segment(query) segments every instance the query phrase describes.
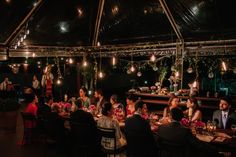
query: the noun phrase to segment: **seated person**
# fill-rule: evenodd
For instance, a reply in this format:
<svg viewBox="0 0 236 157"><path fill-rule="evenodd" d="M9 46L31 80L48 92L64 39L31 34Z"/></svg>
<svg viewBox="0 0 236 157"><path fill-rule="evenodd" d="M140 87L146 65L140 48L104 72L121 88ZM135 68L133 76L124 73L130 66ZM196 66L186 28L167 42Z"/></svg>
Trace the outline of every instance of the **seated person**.
<svg viewBox="0 0 236 157"><path fill-rule="evenodd" d="M135 103L135 113L130 117L126 119L125 124L125 129L124 127L126 138L127 138L128 154L129 156L140 157L145 157L143 156L152 157L157 156L157 148L151 128L150 124L141 116L145 113L146 107L147 106L143 103L144 102L140 100Z"/></svg>
<svg viewBox="0 0 236 157"><path fill-rule="evenodd" d="M114 96L113 94L110 98L110 103L112 104L114 111L114 118L118 120L119 121L124 121L125 115L124 108L123 104L119 103L118 100L118 96L114 94Z"/></svg>
<svg viewBox="0 0 236 157"><path fill-rule="evenodd" d="M214 111L212 120L216 123L217 128L222 129L230 129L232 124L236 124L236 113L233 111L231 111L231 98L227 97L222 97L221 99L220 97L219 110Z"/></svg>
<svg viewBox="0 0 236 157"><path fill-rule="evenodd" d="M87 112L83 110L83 102L80 98L73 103L76 105L76 108L74 112L70 114L71 119L70 123L71 129L72 144L75 145L90 145L91 149L94 148L98 148L99 142L98 134L97 125L91 113Z"/></svg>
<svg viewBox="0 0 236 157"><path fill-rule="evenodd" d="M168 104L168 106L164 108L163 114L163 118L159 121L162 123L169 123L170 121L170 110L173 108L178 107L179 99L177 96L174 95L170 97Z"/></svg>
<svg viewBox="0 0 236 157"><path fill-rule="evenodd" d="M51 112L51 107L53 103L53 99L52 96L49 96L45 98L45 103L40 105L38 108L37 113L38 117L40 118L44 118L47 114Z"/></svg>
<svg viewBox="0 0 236 157"><path fill-rule="evenodd" d="M170 124L160 125L157 131L158 141L157 141L160 148L160 156L171 157L173 156L178 157L200 157L198 156L205 157L214 157L219 156L219 155L216 149L204 143L199 140L192 134L190 129L183 126L182 126L180 122L183 117L183 113L182 110L176 107L177 108L172 108L170 111L170 116L171 120Z"/></svg>
<svg viewBox="0 0 236 157"><path fill-rule="evenodd" d="M127 103L126 110L126 117L129 117L133 115L135 111L135 103L137 99L136 98L134 95L128 95L128 97L126 99L126 105Z"/></svg>
<svg viewBox="0 0 236 157"><path fill-rule="evenodd" d="M188 109L184 111L185 116L189 118L191 122L200 121L201 121L202 117L202 114L199 108L198 103L196 98L190 98L188 99L186 104Z"/></svg>
<svg viewBox="0 0 236 157"><path fill-rule="evenodd" d="M125 140L123 135L120 129L120 128L119 124L117 120L113 119L113 108L111 103L106 102L106 103L103 104L102 113L102 117L99 118L97 124L97 126L104 128L111 128L116 130L116 148L119 148L125 145L126 145L126 140ZM102 140L101 144L107 149L113 149L114 147L114 140L112 139L102 138Z"/></svg>
<svg viewBox="0 0 236 157"><path fill-rule="evenodd" d="M86 88L83 86L82 86L79 91L79 97L80 95L79 99L81 99L83 103L83 107L86 111L89 107L90 105L90 100L87 94L88 94L88 92L87 88Z"/></svg>

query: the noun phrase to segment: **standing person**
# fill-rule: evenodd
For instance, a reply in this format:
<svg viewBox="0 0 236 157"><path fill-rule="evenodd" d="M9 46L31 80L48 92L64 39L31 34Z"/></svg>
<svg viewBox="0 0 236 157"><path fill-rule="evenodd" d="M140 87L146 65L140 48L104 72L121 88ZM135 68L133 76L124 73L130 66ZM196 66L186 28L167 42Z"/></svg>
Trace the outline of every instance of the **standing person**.
<svg viewBox="0 0 236 157"><path fill-rule="evenodd" d="M33 75L33 77L32 86L36 94L37 95L41 94L39 93L40 89L40 84L38 80L36 75Z"/></svg>
<svg viewBox="0 0 236 157"><path fill-rule="evenodd" d="M227 97L222 97L221 99L220 97L219 110L214 111L212 120L216 123L217 128L222 129L230 129L232 124L236 124L236 113L232 111L231 110L231 98Z"/></svg>
<svg viewBox="0 0 236 157"><path fill-rule="evenodd" d="M8 85L12 84L11 80L10 82L7 76L6 78L5 76L4 80L0 85L0 90L5 91L9 90L8 89Z"/></svg>
<svg viewBox="0 0 236 157"><path fill-rule="evenodd" d="M135 103L135 110L134 114L130 117L126 119L125 124L125 133L127 140L128 151L128 155L132 157L144 157L144 156L148 157L152 157L157 156L157 148L152 131L151 132L151 127L147 120L145 120L142 116L146 111L146 104L143 103L143 101L139 100Z"/></svg>
<svg viewBox="0 0 236 157"><path fill-rule="evenodd" d="M167 124L159 126L157 132L158 139L157 141L160 149L160 153L159 153L161 157L201 157L218 157L219 155L216 149L202 142L195 137L192 133L190 129L183 126L182 126L180 122L183 117L183 113L181 109L176 107L170 110L170 116L171 122Z"/></svg>
<svg viewBox="0 0 236 157"><path fill-rule="evenodd" d="M95 94L94 95L97 100L97 114L101 114L102 108L103 105L106 101L103 95L103 93L101 89L97 89L96 91L95 89Z"/></svg>
<svg viewBox="0 0 236 157"><path fill-rule="evenodd" d="M43 91L43 92L45 95L43 96L53 96L53 81L54 77L52 73L51 72L51 65L49 65L45 68L44 73L42 77L41 83Z"/></svg>
<svg viewBox="0 0 236 157"><path fill-rule="evenodd" d="M83 108L88 109L90 105L90 100L87 94L88 92L87 87L86 89L83 85L80 89L79 94L80 97L78 98L82 100L83 104Z"/></svg>

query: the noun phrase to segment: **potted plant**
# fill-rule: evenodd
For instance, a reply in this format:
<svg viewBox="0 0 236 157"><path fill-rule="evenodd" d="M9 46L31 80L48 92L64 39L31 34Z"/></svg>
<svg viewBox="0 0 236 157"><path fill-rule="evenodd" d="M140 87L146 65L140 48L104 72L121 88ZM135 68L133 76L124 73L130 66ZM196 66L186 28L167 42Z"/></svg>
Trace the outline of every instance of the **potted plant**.
<svg viewBox="0 0 236 157"><path fill-rule="evenodd" d="M16 98L5 98L7 99L0 98L0 131L13 132L15 132L16 131L17 115L19 107L19 103L18 103Z"/></svg>

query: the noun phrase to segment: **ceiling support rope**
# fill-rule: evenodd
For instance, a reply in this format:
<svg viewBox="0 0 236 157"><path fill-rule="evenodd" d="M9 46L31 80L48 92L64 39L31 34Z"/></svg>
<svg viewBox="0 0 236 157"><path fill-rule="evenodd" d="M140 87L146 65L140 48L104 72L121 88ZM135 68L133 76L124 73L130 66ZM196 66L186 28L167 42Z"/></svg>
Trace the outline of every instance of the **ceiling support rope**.
<svg viewBox="0 0 236 157"><path fill-rule="evenodd" d="M8 47L12 45L10 44L12 44L14 40L24 27L26 24L34 14L34 13L38 12L37 11L42 5L44 1L45 0L38 0L38 2L37 3L25 17L17 27L6 40L4 43L4 45Z"/></svg>
<svg viewBox="0 0 236 157"><path fill-rule="evenodd" d="M99 2L98 11L96 19L94 34L92 44L92 46L97 46L99 31L101 20L104 6L105 0L100 0Z"/></svg>

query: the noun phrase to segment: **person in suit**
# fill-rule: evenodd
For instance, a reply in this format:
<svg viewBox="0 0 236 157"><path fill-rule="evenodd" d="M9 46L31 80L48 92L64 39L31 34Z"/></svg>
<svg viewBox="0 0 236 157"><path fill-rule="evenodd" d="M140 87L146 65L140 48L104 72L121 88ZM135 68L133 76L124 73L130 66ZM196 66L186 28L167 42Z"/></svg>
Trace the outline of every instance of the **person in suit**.
<svg viewBox="0 0 236 157"><path fill-rule="evenodd" d="M220 97L219 109L215 111L214 111L212 119L215 124L216 124L217 128L222 129L230 129L232 124L236 124L236 114L235 112L231 110L231 99L228 97L222 97L221 99Z"/></svg>
<svg viewBox="0 0 236 157"><path fill-rule="evenodd" d="M102 112L103 105L106 101L104 97L103 92L101 89L96 89L98 90L95 90L94 96L97 100L97 106L96 104L97 110L97 114L100 114L101 116Z"/></svg>
<svg viewBox="0 0 236 157"><path fill-rule="evenodd" d="M81 151L80 153L84 151L89 151L87 150L81 150L77 147L89 146L90 152L85 152L90 154L87 155L90 156L99 156L101 155L100 148L99 136L98 132L97 125L91 113L87 112L82 109L83 107L83 101L80 99L78 99L74 102L76 106L76 111L72 112L70 117L71 117L70 125L71 127L71 140L72 148L73 153L75 153L74 151ZM76 153L78 156L78 152Z"/></svg>
<svg viewBox="0 0 236 157"><path fill-rule="evenodd" d="M147 120L146 120L141 116L144 114L146 105L140 100L138 100L135 104L135 110L134 115L125 120L125 127L124 129L127 141L128 151L128 156L133 157L144 157L142 156L152 157L157 156L157 154L158 150L156 144L150 125Z"/></svg>
<svg viewBox="0 0 236 157"><path fill-rule="evenodd" d="M183 126L182 126L180 122L183 117L183 113L181 109L176 107L170 110L170 116L171 120L170 124L160 125L157 131L157 141L160 149L160 153L159 153L161 157L173 157L171 156L180 157L214 157L219 156L219 155L216 149L204 143L199 140L192 134L190 129Z"/></svg>

